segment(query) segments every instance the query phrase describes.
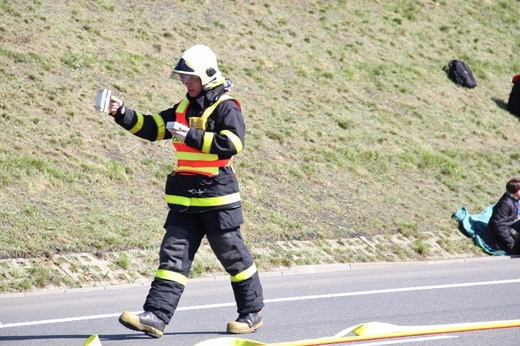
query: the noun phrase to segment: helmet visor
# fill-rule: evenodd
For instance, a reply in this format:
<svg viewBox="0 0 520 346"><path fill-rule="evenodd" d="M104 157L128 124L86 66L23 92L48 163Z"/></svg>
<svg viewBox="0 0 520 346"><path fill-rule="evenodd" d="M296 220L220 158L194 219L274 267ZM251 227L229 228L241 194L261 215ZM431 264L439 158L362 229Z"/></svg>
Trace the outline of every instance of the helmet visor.
<svg viewBox="0 0 520 346"><path fill-rule="evenodd" d="M184 58L181 58L177 63L175 67L174 67L170 76L170 78L180 80L184 82L183 78L187 78L187 76L197 76L197 75L194 69L189 66L186 62Z"/></svg>
<svg viewBox="0 0 520 346"><path fill-rule="evenodd" d="M189 77L193 78L197 77L198 79L198 75L196 73L192 73L181 71L175 69L171 72L170 77L171 79L180 80L182 81Z"/></svg>
<svg viewBox="0 0 520 346"><path fill-rule="evenodd" d="M200 80L200 79L197 75L183 74L177 74L182 83L193 83Z"/></svg>

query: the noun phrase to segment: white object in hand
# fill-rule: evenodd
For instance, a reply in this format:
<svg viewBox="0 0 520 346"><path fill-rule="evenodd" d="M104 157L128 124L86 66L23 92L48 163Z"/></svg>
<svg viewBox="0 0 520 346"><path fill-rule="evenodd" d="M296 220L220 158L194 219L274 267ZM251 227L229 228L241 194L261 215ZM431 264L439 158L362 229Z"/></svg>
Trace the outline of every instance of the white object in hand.
<svg viewBox="0 0 520 346"><path fill-rule="evenodd" d="M97 95L96 101L96 105L95 107L98 112L108 113L110 100L111 96L111 90L107 89L100 89Z"/></svg>
<svg viewBox="0 0 520 346"><path fill-rule="evenodd" d="M182 125L181 123L175 122L167 122L166 126L166 130L167 129L171 131L172 130L180 130Z"/></svg>

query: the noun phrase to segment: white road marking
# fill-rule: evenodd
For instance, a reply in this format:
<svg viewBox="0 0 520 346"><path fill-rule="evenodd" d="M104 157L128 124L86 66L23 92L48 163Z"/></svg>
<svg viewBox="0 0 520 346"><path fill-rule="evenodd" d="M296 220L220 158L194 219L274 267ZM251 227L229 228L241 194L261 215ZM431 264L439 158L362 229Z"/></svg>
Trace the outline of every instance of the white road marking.
<svg viewBox="0 0 520 346"><path fill-rule="evenodd" d="M265 304L282 302L332 298L354 296L378 294L394 293L415 291L434 290L453 288L469 287L495 285L514 284L520 283L520 279L512 279L510 280L486 281L478 282L438 285L410 287L352 292L348 292L329 294L302 296L272 299L265 300ZM3 324L0 321L0 329L6 328L21 327L35 325L72 322L77 321L98 319L119 317L120 313L115 313L111 314L94 315L54 319ZM203 305L199 305L184 307L179 307L177 311L197 310L236 306L235 302L227 303ZM138 311L137 314L143 311Z"/></svg>
<svg viewBox="0 0 520 346"><path fill-rule="evenodd" d="M320 299L338 297L354 296L375 294L394 293L414 291L431 290L454 288L469 287L493 285L500 285L505 284L520 283L520 279L511 279L509 280L488 281L482 282L463 283L455 284L435 285L429 286L407 287L403 288L387 289L353 292L337 293L333 294L315 295L296 297L281 298L277 299L266 300L266 302L280 302L301 300Z"/></svg>

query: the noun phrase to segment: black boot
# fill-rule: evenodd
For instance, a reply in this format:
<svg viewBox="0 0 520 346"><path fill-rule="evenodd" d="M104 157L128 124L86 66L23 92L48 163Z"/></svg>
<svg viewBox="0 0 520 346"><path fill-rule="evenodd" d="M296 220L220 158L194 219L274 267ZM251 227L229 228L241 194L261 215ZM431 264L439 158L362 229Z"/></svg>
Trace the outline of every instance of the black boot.
<svg viewBox="0 0 520 346"><path fill-rule="evenodd" d="M128 311L124 311L119 318L119 322L126 327L132 330L141 331L150 336L156 338L160 338L163 334L166 324L153 313L151 312L144 312L138 315L133 314Z"/></svg>
<svg viewBox="0 0 520 346"><path fill-rule="evenodd" d="M240 334L249 333L254 331L263 325L262 313L260 311L252 313L244 314L240 314L238 318L234 321L227 323L227 333L232 334Z"/></svg>

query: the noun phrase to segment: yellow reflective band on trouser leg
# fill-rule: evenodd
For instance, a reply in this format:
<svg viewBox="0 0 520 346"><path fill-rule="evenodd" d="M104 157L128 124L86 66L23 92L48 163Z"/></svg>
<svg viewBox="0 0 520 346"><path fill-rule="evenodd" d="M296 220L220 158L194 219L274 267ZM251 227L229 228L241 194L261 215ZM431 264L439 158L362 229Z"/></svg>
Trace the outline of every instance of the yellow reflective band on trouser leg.
<svg viewBox="0 0 520 346"><path fill-rule="evenodd" d="M185 276L181 274L171 271L162 269L158 269L156 272L155 277L158 278L162 279L176 282L184 286L186 286L188 278Z"/></svg>
<svg viewBox="0 0 520 346"><path fill-rule="evenodd" d="M248 279L254 275L257 271L256 265L254 264L247 269L234 276L231 276L231 282L239 282L244 281Z"/></svg>

